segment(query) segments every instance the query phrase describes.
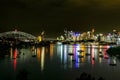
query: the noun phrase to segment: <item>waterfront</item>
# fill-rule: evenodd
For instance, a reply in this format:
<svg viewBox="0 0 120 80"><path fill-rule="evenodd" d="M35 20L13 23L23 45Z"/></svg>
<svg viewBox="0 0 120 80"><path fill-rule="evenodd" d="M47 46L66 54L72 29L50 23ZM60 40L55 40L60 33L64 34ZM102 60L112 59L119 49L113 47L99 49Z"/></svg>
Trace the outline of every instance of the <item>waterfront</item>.
<svg viewBox="0 0 120 80"><path fill-rule="evenodd" d="M57 43L55 44L50 44L50 46L44 46L38 47L32 46L25 48L24 47L20 48L12 48L12 47L8 49L8 55L5 56L5 58L0 58L0 80L9 80L7 79L15 80L16 78L16 77L21 69L26 69L28 72L28 80L74 80L79 77L82 72L90 73L91 75L97 79L100 77L106 78L104 79L107 80L119 80L120 78L119 76L120 72L120 63L118 59L114 60L113 60L107 55L106 50L111 47L113 47L113 45L97 45L90 43L84 44L86 43L74 44L65 44ZM113 62L117 64L117 66L112 66L108 65L112 62ZM69 53L74 54L73 56L68 55ZM81 58L77 57L80 55L84 57ZM81 54L78 50L82 50ZM100 55L101 54L104 56L100 57ZM89 54L91 55L86 55L86 53ZM105 57L109 57L108 59ZM4 51L1 52L4 53ZM19 57L17 56L18 54L19 56Z"/></svg>

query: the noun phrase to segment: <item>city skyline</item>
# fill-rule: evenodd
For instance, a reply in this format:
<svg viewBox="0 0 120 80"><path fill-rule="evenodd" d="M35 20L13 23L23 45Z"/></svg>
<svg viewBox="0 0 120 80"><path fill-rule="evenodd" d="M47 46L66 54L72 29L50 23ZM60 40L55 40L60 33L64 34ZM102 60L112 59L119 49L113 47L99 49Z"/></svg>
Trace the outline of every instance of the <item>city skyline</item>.
<svg viewBox="0 0 120 80"><path fill-rule="evenodd" d="M119 24L120 18L120 14L119 16L120 10L120 1L116 0L114 0L114 2L111 0L69 0L29 0L26 1L22 0L10 0L12 1L6 0L1 0L0 3L0 7L1 11L0 16L0 32L5 32L11 30L12 30L15 28L19 29L20 31L24 31L30 33L34 35L38 35L39 34L43 31L45 31L47 36L57 36L62 33L63 33L64 29L66 29L76 31L88 31L92 29L93 27L95 30L95 32L109 32L115 29L119 31L120 30L119 28L120 22Z"/></svg>

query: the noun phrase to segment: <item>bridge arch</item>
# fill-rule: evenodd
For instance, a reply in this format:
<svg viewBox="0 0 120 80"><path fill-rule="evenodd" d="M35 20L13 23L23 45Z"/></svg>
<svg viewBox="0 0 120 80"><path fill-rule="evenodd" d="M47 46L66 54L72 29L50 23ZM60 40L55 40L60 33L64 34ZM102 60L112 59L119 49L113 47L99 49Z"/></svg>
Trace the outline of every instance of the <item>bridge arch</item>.
<svg viewBox="0 0 120 80"><path fill-rule="evenodd" d="M18 39L22 41L35 41L36 39L36 37L30 34L20 31L8 31L10 32L6 32L0 33L0 38L11 38Z"/></svg>

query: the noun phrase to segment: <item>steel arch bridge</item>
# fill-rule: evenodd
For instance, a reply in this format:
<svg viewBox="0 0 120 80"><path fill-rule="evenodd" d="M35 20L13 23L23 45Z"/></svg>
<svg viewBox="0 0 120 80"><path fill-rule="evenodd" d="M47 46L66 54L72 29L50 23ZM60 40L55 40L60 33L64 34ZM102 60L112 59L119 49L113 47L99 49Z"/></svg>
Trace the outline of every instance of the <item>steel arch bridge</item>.
<svg viewBox="0 0 120 80"><path fill-rule="evenodd" d="M0 38L12 38L17 39L21 41L28 42L35 41L37 38L34 36L30 34L24 32L18 31L8 31L10 32L6 32L0 33Z"/></svg>

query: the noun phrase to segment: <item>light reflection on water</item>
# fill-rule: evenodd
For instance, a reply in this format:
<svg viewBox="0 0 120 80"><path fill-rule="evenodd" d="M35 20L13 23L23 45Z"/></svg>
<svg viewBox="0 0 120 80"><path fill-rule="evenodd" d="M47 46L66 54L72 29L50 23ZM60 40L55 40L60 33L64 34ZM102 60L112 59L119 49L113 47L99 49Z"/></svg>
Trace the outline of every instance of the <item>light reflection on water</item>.
<svg viewBox="0 0 120 80"><path fill-rule="evenodd" d="M110 58L106 59L106 57L109 57L106 52L107 49L112 46L107 45L101 46L103 45L99 45L97 46L93 44L85 44L81 43L83 44L76 44L72 45L64 44L66 45L58 44L50 44L50 46L48 47L37 47L33 46L29 48L10 48L9 51L9 58L7 58L3 59L0 63L0 71L4 72L5 71L1 69L3 68L7 70L5 72L4 74L10 74L15 76L19 71L21 68L25 68L31 71L31 74L33 73L33 76L31 75L30 76L39 78L40 80L39 76L36 76L42 72L44 73L43 76L47 76L46 75L49 77L48 75L52 75L51 72L53 68L56 72L59 68L61 70L60 72L61 74L65 72L64 70L67 70L68 72L65 73L68 74L66 77L70 77L69 74L70 70L69 72L69 69L80 69L81 71L88 70L89 73L92 69L94 74L97 72L95 71L94 73L94 69L99 71L97 73L97 74L101 75L100 71L105 71L103 70L99 70L100 67L101 69L101 65L103 68L107 67L105 68L111 69L109 65L110 63L111 62L116 63L120 64L119 63L115 57L114 59ZM13 66L13 69L15 73L12 72L10 66ZM75 76L77 70L76 70L72 72L75 72L73 76ZM69 53L73 53L75 55L68 55ZM7 65L7 67L6 68L6 63L11 65ZM79 52L79 50L81 50L84 52ZM103 55L103 57L100 57L100 55ZM0 76L3 75L3 74L0 73ZM60 75L64 77L66 76L62 75ZM119 67L118 70L120 70ZM81 56L83 57L78 57ZM42 79L44 80L43 77ZM10 61L9 59L10 57ZM120 73L119 71L118 73ZM13 79L15 79L14 77ZM46 71L47 70L49 71ZM1 80L1 77L0 79Z"/></svg>
<svg viewBox="0 0 120 80"><path fill-rule="evenodd" d="M86 46L85 44L81 44L69 45L62 45L58 44L60 45L56 45L57 49L57 53L60 58L62 64L63 59L64 61L64 65L66 62L68 66L71 65L72 67L71 62L76 64L75 65L74 67L79 68L81 63L83 64L87 62L86 61L91 64L94 65L96 61L97 62L100 63L104 60L103 59L107 60L107 61L109 65L109 59L104 59L109 56L107 55L106 50L110 47L107 45L101 46L103 45L96 46L93 44ZM72 56L68 55L68 53L72 53L75 55ZM84 57L81 58L77 57L80 55ZM77 52L80 50L84 51L82 52ZM101 54L103 57L100 57Z"/></svg>
<svg viewBox="0 0 120 80"><path fill-rule="evenodd" d="M53 58L53 54L54 46L53 44L50 44L50 58L52 59Z"/></svg>
<svg viewBox="0 0 120 80"><path fill-rule="evenodd" d="M44 65L45 57L45 49L46 48L42 47L41 54L41 71L45 70L44 69Z"/></svg>

